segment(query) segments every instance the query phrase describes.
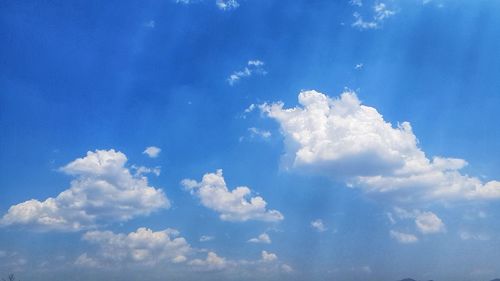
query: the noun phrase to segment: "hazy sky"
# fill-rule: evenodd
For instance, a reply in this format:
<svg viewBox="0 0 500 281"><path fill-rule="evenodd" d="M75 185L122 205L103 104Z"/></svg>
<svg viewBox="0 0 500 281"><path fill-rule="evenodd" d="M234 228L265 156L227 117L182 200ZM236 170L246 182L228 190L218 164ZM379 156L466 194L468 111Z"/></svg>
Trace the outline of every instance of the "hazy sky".
<svg viewBox="0 0 500 281"><path fill-rule="evenodd" d="M416 279L451 281L480 281L500 277L500 223L500 114L500 1L484 0L344 0L200 0L10 1L0 2L0 275L14 273L22 280L333 280L350 281Z"/></svg>

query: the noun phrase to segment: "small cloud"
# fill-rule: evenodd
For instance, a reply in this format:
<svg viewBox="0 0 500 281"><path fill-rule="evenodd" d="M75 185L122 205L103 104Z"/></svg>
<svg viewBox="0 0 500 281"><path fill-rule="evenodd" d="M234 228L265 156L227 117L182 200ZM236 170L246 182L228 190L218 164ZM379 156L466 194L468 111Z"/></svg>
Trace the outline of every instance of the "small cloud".
<svg viewBox="0 0 500 281"><path fill-rule="evenodd" d="M217 0L216 2L216 6L220 9L224 11L227 11L237 9L239 6L239 4L237 0Z"/></svg>
<svg viewBox="0 0 500 281"><path fill-rule="evenodd" d="M262 251L261 254L261 260L264 262L272 262L276 260L277 260L277 255L273 253L269 253L266 251Z"/></svg>
<svg viewBox="0 0 500 281"><path fill-rule="evenodd" d="M491 238L489 235L477 233L473 233L465 231L463 231L459 233L459 235L460 239L465 241L466 240L472 240L483 241L487 241L491 239Z"/></svg>
<svg viewBox="0 0 500 281"><path fill-rule="evenodd" d="M290 266L286 264L282 264L281 266L281 270L286 273L290 273L293 272L293 268Z"/></svg>
<svg viewBox="0 0 500 281"><path fill-rule="evenodd" d="M419 214L418 214L415 220L415 223L419 231L423 234L428 234L441 233L446 231L445 226L441 219L435 214L431 212L424 212Z"/></svg>
<svg viewBox="0 0 500 281"><path fill-rule="evenodd" d="M140 166L132 165L131 168L131 170L135 170L135 176L140 176L151 173L157 176L159 176L161 172L161 167L159 166L153 168L149 168L144 166Z"/></svg>
<svg viewBox="0 0 500 281"><path fill-rule="evenodd" d="M147 28L153 28L151 29L155 28L155 21L153 20L151 20L147 22L142 25Z"/></svg>
<svg viewBox="0 0 500 281"><path fill-rule="evenodd" d="M200 199L202 205L219 213L220 219L226 221L237 221L241 222L251 220L274 222L282 221L284 217L279 211L268 209L266 201L260 196L256 196L252 197L252 192L250 188L245 186L239 186L230 191L224 179L222 169L218 169L215 173L206 173L200 182L192 179L184 179L181 183L187 191Z"/></svg>
<svg viewBox="0 0 500 281"><path fill-rule="evenodd" d="M392 230L390 232L391 239L392 238L399 242L399 243L406 244L414 243L418 242L418 238L415 235L407 233L400 232Z"/></svg>
<svg viewBox="0 0 500 281"><path fill-rule="evenodd" d="M143 152L143 154L149 155L147 157L154 158L158 157L161 151L161 149L157 147L153 146L149 146L151 147L147 147Z"/></svg>
<svg viewBox="0 0 500 281"><path fill-rule="evenodd" d="M216 253L212 252L208 252L206 259L202 260L203 259L195 259L187 263L190 265L194 267L199 270L206 271L212 271L225 269L229 264L224 257L219 257Z"/></svg>
<svg viewBox="0 0 500 281"><path fill-rule="evenodd" d="M249 239L247 242L254 243L259 243L270 244L271 242L271 240L268 234L267 233L263 233L258 236L259 237Z"/></svg>
<svg viewBox="0 0 500 281"><path fill-rule="evenodd" d="M256 109L258 107L254 104L252 104L244 110L244 113L250 113Z"/></svg>
<svg viewBox="0 0 500 281"><path fill-rule="evenodd" d="M375 12L374 19L377 20L379 22L381 22L387 18L388 18L396 14L396 12L392 10L389 10L385 4L383 3L379 3L374 6L374 14Z"/></svg>
<svg viewBox="0 0 500 281"><path fill-rule="evenodd" d="M323 223L324 222L320 219L317 219L311 222L311 227L312 227L319 232L323 232L327 230L327 229Z"/></svg>
<svg viewBox="0 0 500 281"><path fill-rule="evenodd" d="M414 220L415 225L418 231L424 235L428 234L432 234L446 232L445 224L443 222L435 213L428 211L422 211L417 209L409 211L398 207L394 207L394 213L388 213L388 217L393 225L397 223L397 220Z"/></svg>
<svg viewBox="0 0 500 281"><path fill-rule="evenodd" d="M100 266L99 262L92 258L87 255L87 253L83 253L75 260L74 265L78 266L79 267L86 267L97 268Z"/></svg>
<svg viewBox="0 0 500 281"><path fill-rule="evenodd" d="M252 76L253 75L265 75L268 73L267 72L263 67L265 63L263 61L257 60L250 60L247 62L247 66L242 69L238 71L233 72L227 79L227 82L232 86L243 78Z"/></svg>
<svg viewBox="0 0 500 281"><path fill-rule="evenodd" d="M248 129L248 130L250 134L250 138L254 139L252 138L258 137L263 139L267 139L271 137L271 132L266 130L263 130L253 127L249 128Z"/></svg>
<svg viewBox="0 0 500 281"><path fill-rule="evenodd" d="M351 0L349 3L354 6L356 6L361 7L362 5L362 0Z"/></svg>
<svg viewBox="0 0 500 281"><path fill-rule="evenodd" d="M204 235L200 237L199 241L202 242L207 242L215 239L214 238L213 236L206 236Z"/></svg>
<svg viewBox="0 0 500 281"><path fill-rule="evenodd" d="M356 12L352 15L355 19L352 26L357 28L361 30L370 29L376 29L380 28L381 24L388 18L396 14L395 10L391 10L383 3L377 3L373 8L373 15L371 20L364 20L360 13Z"/></svg>

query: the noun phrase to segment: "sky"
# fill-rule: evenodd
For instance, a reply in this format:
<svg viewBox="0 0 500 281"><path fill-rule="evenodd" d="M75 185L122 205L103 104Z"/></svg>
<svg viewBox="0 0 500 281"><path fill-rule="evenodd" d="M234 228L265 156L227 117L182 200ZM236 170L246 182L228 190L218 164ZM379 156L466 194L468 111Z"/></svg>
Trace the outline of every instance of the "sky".
<svg viewBox="0 0 500 281"><path fill-rule="evenodd" d="M341 0L185 0L29 1L0 2L0 269L0 278L13 273L21 280L289 280L394 281L409 277L419 280L476 281L500 278L500 216L500 137L498 107L500 103L500 2L492 0Z"/></svg>

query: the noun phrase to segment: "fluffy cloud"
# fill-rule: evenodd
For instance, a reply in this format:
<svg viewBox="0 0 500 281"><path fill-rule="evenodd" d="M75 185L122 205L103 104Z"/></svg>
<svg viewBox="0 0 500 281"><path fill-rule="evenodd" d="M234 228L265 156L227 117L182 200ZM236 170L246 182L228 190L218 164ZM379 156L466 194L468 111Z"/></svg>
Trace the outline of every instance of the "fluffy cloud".
<svg viewBox="0 0 500 281"><path fill-rule="evenodd" d="M418 238L414 235L412 234L404 233L392 230L390 232L390 236L394 239L398 241L400 243L407 244L414 243L418 242Z"/></svg>
<svg viewBox="0 0 500 281"><path fill-rule="evenodd" d="M237 187L231 192L227 187L221 170L217 170L216 173L208 173L204 175L201 182L190 179L185 179L180 183L194 195L200 198L202 204L206 207L214 210L219 213L222 220L229 221L238 221L257 220L274 222L284 219L283 215L278 210L267 210L266 206L267 204L262 197L258 196L254 197L250 197L251 191L248 187L243 186Z"/></svg>
<svg viewBox="0 0 500 281"><path fill-rule="evenodd" d="M172 229L168 229L156 232L146 228L139 228L137 231L126 234L116 234L110 231L91 231L84 234L83 240L98 246L98 251L95 257L91 257L86 253L79 256L75 264L82 266L111 266L131 264L136 264L148 266L152 266L162 262L178 263L185 262L192 249L185 239L179 236L179 231Z"/></svg>
<svg viewBox="0 0 500 281"><path fill-rule="evenodd" d="M161 149L157 147L153 146L149 146L151 147L147 147L144 151L143 154L145 154L149 157L151 158L155 158L158 157L161 151Z"/></svg>
<svg viewBox="0 0 500 281"><path fill-rule="evenodd" d="M380 27L386 19L396 14L396 12L387 8L387 6L383 3L378 3L373 6L373 18L369 21L364 20L360 13L356 12L352 16L356 19L352 24L352 26L362 30L367 29L376 29ZM361 7L361 1L352 1L351 4Z"/></svg>
<svg viewBox="0 0 500 281"><path fill-rule="evenodd" d="M445 226L441 219L435 214L431 212L422 212L416 216L415 223L419 231L424 234L429 234L445 232L446 231Z"/></svg>
<svg viewBox="0 0 500 281"><path fill-rule="evenodd" d="M388 213L388 217L392 224L397 224L400 220L404 221L409 220L413 220L416 228L420 233L424 235L441 233L446 232L446 227L442 220L434 213L429 211L413 210L410 211L397 207L394 208L394 213ZM406 235L402 235L401 233L392 233L391 231L391 236L401 242L405 238L411 238ZM418 240L412 241L415 239L407 239L412 242L416 242Z"/></svg>
<svg viewBox="0 0 500 281"><path fill-rule="evenodd" d="M317 219L311 222L311 227L313 227L316 231L321 232L323 232L327 230L327 228L326 227L321 219Z"/></svg>
<svg viewBox="0 0 500 281"><path fill-rule="evenodd" d="M225 260L227 259L220 257L215 253L213 252L208 252L206 259L195 259L189 262L189 265L193 266L199 270L208 270L206 271L221 270L227 268L231 263Z"/></svg>
<svg viewBox="0 0 500 281"><path fill-rule="evenodd" d="M262 251L261 254L261 261L266 262L272 262L277 260L277 255L273 253L269 253L266 251Z"/></svg>
<svg viewBox="0 0 500 281"><path fill-rule="evenodd" d="M249 239L248 242L253 243L259 243L270 244L271 242L271 240L268 234L266 233L262 233L257 237Z"/></svg>
<svg viewBox="0 0 500 281"><path fill-rule="evenodd" d="M254 74L261 75L266 75L268 71L265 71L263 67L265 63L259 60L251 60L247 62L247 66L246 66L241 70L233 72L227 79L227 81L231 86L238 82L243 78L251 76Z"/></svg>
<svg viewBox="0 0 500 281"><path fill-rule="evenodd" d="M216 6L220 9L225 11L229 10L233 10L239 7L239 4L237 0L216 0Z"/></svg>
<svg viewBox="0 0 500 281"><path fill-rule="evenodd" d="M449 200L496 199L500 198L500 181L483 182L477 178L462 174L459 170L468 164L464 159L436 157L429 159L418 146L418 142L409 122L404 122L395 127L384 120L382 116L375 108L362 105L354 92L343 92L339 98L332 98L315 91L304 91L299 94L300 107L285 109L283 103L265 104L259 107L267 116L276 120L281 125L281 131L285 138L286 153L283 157L285 167L306 173L314 173L326 175L333 178L343 180L350 186L360 187L369 192L397 194L399 199L444 199Z"/></svg>
<svg viewBox="0 0 500 281"><path fill-rule="evenodd" d="M24 225L31 226L41 230L75 231L95 226L102 221L125 221L137 216L147 215L156 210L169 207L170 203L162 190L149 186L147 178L139 175L132 175L125 165L127 161L125 154L112 150L97 150L93 152L88 152L86 157L77 159L60 169L64 173L76 177L71 183L70 188L62 192L55 198L49 198L44 201L40 201L33 199L10 207L7 214L2 217L0 224L4 226L11 225Z"/></svg>

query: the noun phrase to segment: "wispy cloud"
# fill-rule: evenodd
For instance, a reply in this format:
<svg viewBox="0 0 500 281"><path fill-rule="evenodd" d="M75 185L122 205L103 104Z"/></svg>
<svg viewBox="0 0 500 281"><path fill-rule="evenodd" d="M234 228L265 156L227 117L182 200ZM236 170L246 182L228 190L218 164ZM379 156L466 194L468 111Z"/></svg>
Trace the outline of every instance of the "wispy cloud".
<svg viewBox="0 0 500 281"><path fill-rule="evenodd" d="M247 66L246 66L242 69L234 72L227 78L227 82L232 86L243 78L252 76L253 75L266 75L267 71L263 68L264 64L264 62L259 60L251 60L247 62Z"/></svg>
<svg viewBox="0 0 500 281"><path fill-rule="evenodd" d="M397 231L391 230L390 232L390 236L394 239L400 243L405 244L409 244L418 242L418 238L414 235L413 234L405 233Z"/></svg>
<svg viewBox="0 0 500 281"><path fill-rule="evenodd" d="M155 22L154 20L150 20L150 21L144 23L143 26L147 28L151 28L151 29L155 28Z"/></svg>
<svg viewBox="0 0 500 281"><path fill-rule="evenodd" d="M211 241L215 239L215 237L211 236L204 235L200 237L199 241L202 242L206 242Z"/></svg>
<svg viewBox="0 0 500 281"><path fill-rule="evenodd" d="M359 12L354 12L353 16L355 20L352 24L352 26L357 28L361 30L370 29L375 29L380 28L384 21L388 18L395 15L397 13L393 10L391 10L383 3L378 3L373 6L372 16L371 20L365 20Z"/></svg>
<svg viewBox="0 0 500 281"><path fill-rule="evenodd" d="M362 0L350 0L350 2L349 2L351 5L361 7L363 5Z"/></svg>
<svg viewBox="0 0 500 281"><path fill-rule="evenodd" d="M226 11L237 9L240 5L238 1L236 0L216 0L216 4L219 9Z"/></svg>

